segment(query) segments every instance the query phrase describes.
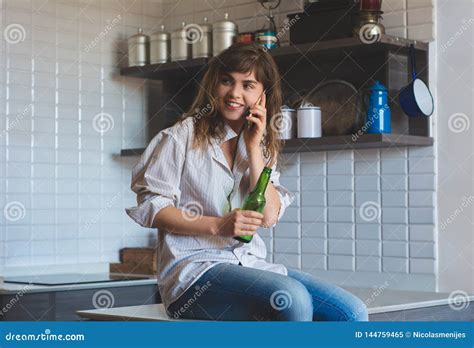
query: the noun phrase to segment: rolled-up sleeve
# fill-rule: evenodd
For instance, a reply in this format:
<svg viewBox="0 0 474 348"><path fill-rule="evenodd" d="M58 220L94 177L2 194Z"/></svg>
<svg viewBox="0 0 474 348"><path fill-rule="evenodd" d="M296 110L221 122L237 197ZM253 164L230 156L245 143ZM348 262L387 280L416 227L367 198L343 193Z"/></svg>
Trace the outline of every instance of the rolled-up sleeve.
<svg viewBox="0 0 474 348"><path fill-rule="evenodd" d="M272 173L270 179L273 186L276 190L278 194L280 201L280 209L278 213L277 221L273 224L267 227L274 227L279 220L280 220L284 213L287 207L291 205L295 198L295 195L283 186L281 185L279 180L280 176L280 172L276 169L276 163L272 167Z"/></svg>
<svg viewBox="0 0 474 348"><path fill-rule="evenodd" d="M135 222L144 227L152 228L155 215L162 209L167 206L172 205L177 206L180 198L180 181L182 169L184 161L184 146L178 142L173 135L162 131L152 140L141 157L137 165L133 168L132 175L131 189L137 194L137 206L126 208L126 212Z"/></svg>

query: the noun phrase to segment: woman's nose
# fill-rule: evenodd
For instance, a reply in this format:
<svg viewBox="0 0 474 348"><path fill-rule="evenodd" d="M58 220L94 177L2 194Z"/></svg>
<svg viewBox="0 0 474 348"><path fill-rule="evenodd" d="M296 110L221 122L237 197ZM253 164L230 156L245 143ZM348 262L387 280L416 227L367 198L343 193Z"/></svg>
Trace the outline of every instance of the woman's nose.
<svg viewBox="0 0 474 348"><path fill-rule="evenodd" d="M243 91L241 87L236 84L234 84L231 88L229 92L229 94L232 98L239 99L239 98L242 99L242 91Z"/></svg>

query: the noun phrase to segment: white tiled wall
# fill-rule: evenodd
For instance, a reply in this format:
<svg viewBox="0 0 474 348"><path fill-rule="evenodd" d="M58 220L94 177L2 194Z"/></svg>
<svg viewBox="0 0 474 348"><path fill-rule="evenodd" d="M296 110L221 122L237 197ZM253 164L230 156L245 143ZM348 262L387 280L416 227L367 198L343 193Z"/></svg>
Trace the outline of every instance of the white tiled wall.
<svg viewBox="0 0 474 348"><path fill-rule="evenodd" d="M430 41L434 39L434 5L433 0L387 0L382 3L382 9L384 12L382 22L386 28L386 33L403 37L408 37L415 40Z"/></svg>
<svg viewBox="0 0 474 348"><path fill-rule="evenodd" d="M99 1L9 0L1 2L0 121L0 204L2 211L0 218L0 266L11 266L111 261L118 260L118 250L123 246L148 245L155 237L155 233L141 229L125 216L123 207L134 204L135 199L130 190L130 171L135 159L117 157L122 148L142 146L146 137L144 129L146 109L144 80L119 77L117 66L123 65L124 43L141 25L149 32L159 27L162 10L160 0L128 1L105 0Z"/></svg>
<svg viewBox="0 0 474 348"><path fill-rule="evenodd" d="M263 27L265 11L253 0L216 0L146 1L79 1L9 1L2 2L2 29L13 23L21 24L26 32L24 41L14 44L2 40L0 65L0 118L0 193L1 207L18 201L20 218L15 221L15 210L9 209L9 219L2 218L0 226L1 237L0 256L4 266L61 263L76 263L117 260L120 247L153 243L155 232L137 227L123 212L123 208L134 204L135 197L129 191L130 170L137 159L116 157L122 148L140 147L145 144L146 105L144 80L118 77L117 66L123 65L125 39L142 25L149 34L163 22L169 31L176 29L182 21L200 23L205 15L212 22L223 18L226 11L238 23L240 31L251 31ZM283 157L282 183L297 194L297 199L274 230L262 232L269 249L269 258L347 285L368 286L387 280L393 288L434 289L436 268L434 203L435 197L435 154L433 148L401 149L306 153ZM384 2L384 21L388 33L419 39L432 39L433 4L427 0L388 0ZM281 25L287 14L301 9L301 1L284 0L276 13L277 25ZM121 20L88 53L84 50L118 14ZM93 128L94 117L101 112L113 127L102 134ZM360 211L371 201L379 213L373 220L362 219ZM286 34L281 42L288 43Z"/></svg>
<svg viewBox="0 0 474 348"><path fill-rule="evenodd" d="M402 288L435 289L434 277L436 264L434 199L435 200L434 148L402 148L397 149L380 149L303 153L296 156L283 155L282 183L294 192L299 193L296 201L266 240L268 245L273 245L273 260L325 277L359 286L364 285L368 276L371 282L392 280L390 286ZM424 282L413 282L421 278Z"/></svg>
<svg viewBox="0 0 474 348"><path fill-rule="evenodd" d="M183 21L187 23L202 23L205 16L212 22L224 19L225 13L229 13L229 18L236 22L240 32L253 31L260 29L267 23L265 16L268 12L255 0L163 0L163 21L169 31L180 28ZM384 0L382 4L383 18L382 22L386 28L386 33L417 40L430 41L434 39L434 5L433 0ZM284 24L287 14L301 12L304 2L300 0L282 0L280 6L274 11L277 28ZM289 33L285 32L281 39L282 44L287 44Z"/></svg>

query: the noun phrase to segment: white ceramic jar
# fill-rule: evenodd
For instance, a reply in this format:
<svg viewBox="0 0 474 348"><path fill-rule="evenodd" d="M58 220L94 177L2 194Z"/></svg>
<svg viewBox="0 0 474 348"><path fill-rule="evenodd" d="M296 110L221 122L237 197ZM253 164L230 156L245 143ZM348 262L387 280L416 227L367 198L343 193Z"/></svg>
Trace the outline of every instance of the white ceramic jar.
<svg viewBox="0 0 474 348"><path fill-rule="evenodd" d="M321 108L314 106L304 106L297 109L297 132L298 138L314 138L321 137L322 135Z"/></svg>

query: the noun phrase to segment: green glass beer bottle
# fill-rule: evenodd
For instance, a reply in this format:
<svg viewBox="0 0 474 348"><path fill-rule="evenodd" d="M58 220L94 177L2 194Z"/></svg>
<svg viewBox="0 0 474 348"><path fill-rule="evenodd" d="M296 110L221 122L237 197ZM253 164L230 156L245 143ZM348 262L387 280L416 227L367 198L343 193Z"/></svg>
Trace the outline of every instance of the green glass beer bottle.
<svg viewBox="0 0 474 348"><path fill-rule="evenodd" d="M265 167L260 175L257 183L253 191L251 191L244 201L241 210L249 210L258 212L262 214L266 203L265 194L266 189L268 184L270 180L270 176L272 171L271 168ZM253 236L236 236L235 239L241 242L248 243L252 240Z"/></svg>

